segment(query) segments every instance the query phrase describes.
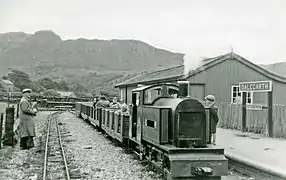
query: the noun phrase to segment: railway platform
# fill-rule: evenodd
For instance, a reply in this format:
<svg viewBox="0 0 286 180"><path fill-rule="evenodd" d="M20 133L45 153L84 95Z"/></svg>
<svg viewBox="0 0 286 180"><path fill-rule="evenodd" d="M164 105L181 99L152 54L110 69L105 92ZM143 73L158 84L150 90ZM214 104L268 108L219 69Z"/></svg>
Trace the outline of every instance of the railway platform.
<svg viewBox="0 0 286 180"><path fill-rule="evenodd" d="M225 148L225 154L228 159L235 161L237 161L242 164L245 164L249 167L265 172L282 179L286 179L286 140L275 138L270 138L261 136L257 134L251 133L242 133L241 131L217 128L217 146Z"/></svg>

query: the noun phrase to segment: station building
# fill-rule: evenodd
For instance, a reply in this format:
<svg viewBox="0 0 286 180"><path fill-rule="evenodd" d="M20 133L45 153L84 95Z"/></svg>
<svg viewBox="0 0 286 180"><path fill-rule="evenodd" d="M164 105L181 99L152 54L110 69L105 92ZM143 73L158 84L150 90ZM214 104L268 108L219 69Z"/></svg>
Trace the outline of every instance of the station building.
<svg viewBox="0 0 286 180"><path fill-rule="evenodd" d="M15 89L14 84L9 80L2 79L0 82L0 83L4 88L6 90L10 92L13 92Z"/></svg>
<svg viewBox="0 0 286 180"><path fill-rule="evenodd" d="M284 90L286 90L286 78L269 71L255 64L235 53L231 52L226 54L204 60L201 66L191 71L185 77L184 72L184 67L183 65L161 70L142 73L115 86L120 89L120 100L126 103L131 103L131 90L141 85L149 85L159 83L177 83L178 79L185 78L190 82L190 89L189 94L190 96L199 100L203 100L206 95L212 94L216 97L217 101L235 103L241 103L241 95L239 84L241 82L268 81L272 81L273 104L286 104L286 97L284 94ZM247 92L247 104L256 104L267 105L267 93L263 92ZM257 85L261 88L264 85Z"/></svg>

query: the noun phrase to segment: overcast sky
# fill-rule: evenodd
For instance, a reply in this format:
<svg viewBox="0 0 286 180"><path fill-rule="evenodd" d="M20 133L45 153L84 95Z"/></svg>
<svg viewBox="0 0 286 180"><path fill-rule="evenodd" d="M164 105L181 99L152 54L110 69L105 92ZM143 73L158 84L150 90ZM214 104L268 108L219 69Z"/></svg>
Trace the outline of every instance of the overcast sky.
<svg viewBox="0 0 286 180"><path fill-rule="evenodd" d="M0 32L21 31L32 33L39 30L52 30L64 39L72 39L82 37L90 39L135 39L143 41L160 48L176 52L191 54L193 58L198 57L209 57L229 52L231 45L236 53L256 63L269 63L286 61L286 0L175 0L59 0L0 0Z"/></svg>

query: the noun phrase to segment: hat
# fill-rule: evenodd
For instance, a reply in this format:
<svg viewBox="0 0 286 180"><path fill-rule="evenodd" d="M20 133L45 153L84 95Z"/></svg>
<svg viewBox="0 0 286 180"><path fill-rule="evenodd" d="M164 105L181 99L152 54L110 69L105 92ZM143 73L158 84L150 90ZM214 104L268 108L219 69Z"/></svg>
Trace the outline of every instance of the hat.
<svg viewBox="0 0 286 180"><path fill-rule="evenodd" d="M128 107L125 103L121 105L121 110L124 111L128 110Z"/></svg>
<svg viewBox="0 0 286 180"><path fill-rule="evenodd" d="M211 95L209 95L205 97L205 100L214 101L215 101L215 96Z"/></svg>
<svg viewBox="0 0 286 180"><path fill-rule="evenodd" d="M27 88L23 90L22 93L27 93L25 92L31 93L32 91L33 90Z"/></svg>

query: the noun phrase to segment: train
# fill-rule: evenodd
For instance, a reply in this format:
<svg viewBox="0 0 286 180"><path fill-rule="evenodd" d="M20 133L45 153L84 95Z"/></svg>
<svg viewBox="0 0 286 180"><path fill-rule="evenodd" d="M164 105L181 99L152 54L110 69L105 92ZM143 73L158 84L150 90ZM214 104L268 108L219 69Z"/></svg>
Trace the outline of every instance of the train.
<svg viewBox="0 0 286 180"><path fill-rule="evenodd" d="M98 107L93 107L92 102L75 102L75 111L78 116L88 121L109 136L127 146L139 155L141 160L145 159L151 163L154 167L158 168L166 175L166 179L171 180L185 180L189 179L204 180L218 180L227 175L228 171L228 161L224 154L224 149L215 146L210 143L210 135L209 131L210 123L210 118L209 109L205 107L203 103L198 100L188 96L188 81L181 80L176 84L166 83L143 86L133 89L131 93L132 102L129 106L129 113L121 113L117 109Z"/></svg>

